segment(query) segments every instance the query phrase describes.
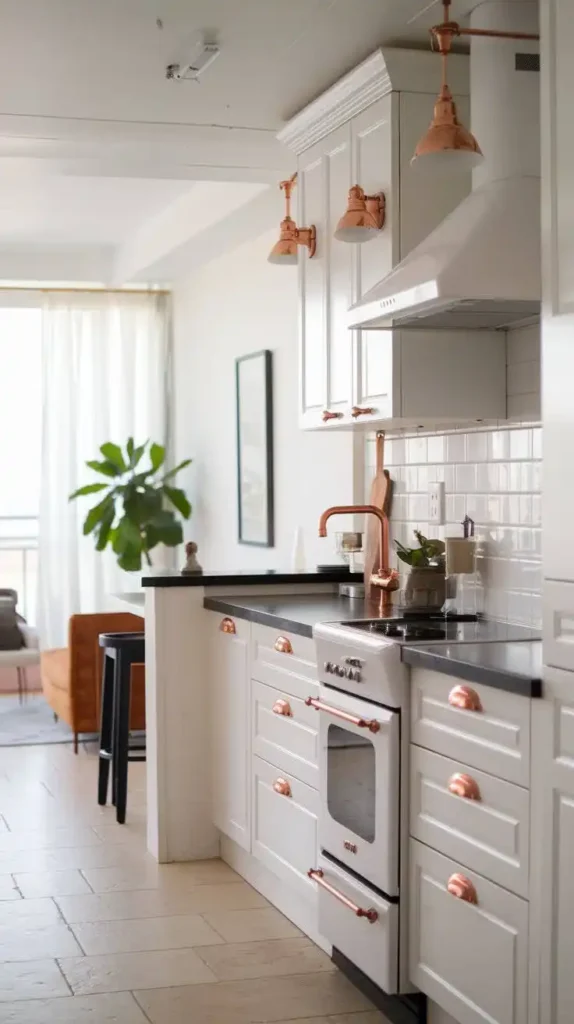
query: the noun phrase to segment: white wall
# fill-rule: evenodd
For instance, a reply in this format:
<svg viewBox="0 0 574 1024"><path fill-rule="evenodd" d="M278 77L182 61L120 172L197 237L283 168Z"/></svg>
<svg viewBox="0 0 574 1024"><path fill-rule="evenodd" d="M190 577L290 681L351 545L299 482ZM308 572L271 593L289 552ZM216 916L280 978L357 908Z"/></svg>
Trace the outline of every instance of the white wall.
<svg viewBox="0 0 574 1024"><path fill-rule="evenodd" d="M353 438L347 433L310 433L299 430L297 414L297 268L281 268L267 263L267 255L276 238L276 228L209 263L198 272L178 282L174 291L175 457L193 457L194 463L188 475L181 474L181 485L188 488L195 511L185 533L200 544L199 559L205 569L222 569L290 566L294 528L302 525L308 565L333 560L333 536L344 520L334 521L329 539L319 540L316 527L321 511L330 505L353 502ZM276 547L272 550L237 544L235 389L235 357L267 348L274 352L275 506Z"/></svg>

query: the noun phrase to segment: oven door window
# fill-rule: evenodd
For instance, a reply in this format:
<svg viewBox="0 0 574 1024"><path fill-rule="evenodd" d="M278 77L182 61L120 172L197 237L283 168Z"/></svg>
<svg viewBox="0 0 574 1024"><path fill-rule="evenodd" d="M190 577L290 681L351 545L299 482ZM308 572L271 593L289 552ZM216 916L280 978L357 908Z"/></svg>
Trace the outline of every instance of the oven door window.
<svg viewBox="0 0 574 1024"><path fill-rule="evenodd" d="M375 800L376 754L373 742L368 736L364 736L338 725L329 724L327 735L327 801L329 813L332 819L365 841L371 843L375 841L375 823L376 813Z"/></svg>

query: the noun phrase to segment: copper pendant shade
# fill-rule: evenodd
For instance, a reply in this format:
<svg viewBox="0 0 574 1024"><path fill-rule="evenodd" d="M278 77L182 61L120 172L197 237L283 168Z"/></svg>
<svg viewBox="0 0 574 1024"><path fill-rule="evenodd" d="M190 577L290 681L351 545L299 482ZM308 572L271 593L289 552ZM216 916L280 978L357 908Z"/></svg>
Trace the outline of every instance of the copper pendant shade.
<svg viewBox="0 0 574 1024"><path fill-rule="evenodd" d="M273 247L268 257L268 262L283 265L295 265L298 261L298 246L302 245L307 247L309 258L314 256L316 249L316 230L313 224L308 228L298 228L295 222L290 215L290 203L292 191L298 175L294 174L291 179L281 182L279 187L285 192L286 214L280 225L280 237Z"/></svg>
<svg viewBox="0 0 574 1024"><path fill-rule="evenodd" d="M347 210L338 223L333 236L340 241L361 243L375 237L376 233L384 227L385 217L385 198L382 192L372 196L367 196L364 191L358 184L349 189Z"/></svg>
<svg viewBox="0 0 574 1024"><path fill-rule="evenodd" d="M443 0L443 22L430 30L433 47L437 46L442 62L442 82L441 89L434 108L434 114L429 128L417 145L411 164L442 170L452 167L468 169L478 165L483 159L483 155L475 136L458 121L456 109L447 81L447 60L451 47L453 38L462 36L505 39L539 40L538 34L474 28L463 28L457 22L449 20L451 0Z"/></svg>
<svg viewBox="0 0 574 1024"><path fill-rule="evenodd" d="M435 103L433 117L428 129L417 145L411 163L422 157L442 155L447 159L438 159L443 167L450 154L461 157L459 165L469 169L482 161L483 155L477 140L472 134L458 119L456 107L448 85L445 80Z"/></svg>

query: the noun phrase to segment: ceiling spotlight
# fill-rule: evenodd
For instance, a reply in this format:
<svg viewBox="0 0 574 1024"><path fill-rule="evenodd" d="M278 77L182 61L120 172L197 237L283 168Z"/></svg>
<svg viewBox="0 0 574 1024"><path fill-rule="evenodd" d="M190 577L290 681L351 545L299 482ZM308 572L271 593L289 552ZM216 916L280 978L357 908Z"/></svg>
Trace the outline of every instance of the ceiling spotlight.
<svg viewBox="0 0 574 1024"><path fill-rule="evenodd" d="M314 256L316 249L316 230L314 224L308 228L298 228L295 222L290 215L290 207L292 190L295 184L297 175L295 173L291 179L280 182L279 187L285 192L286 214L280 225L280 238L273 247L268 257L270 263L285 265L298 264L298 246L302 245L308 247L308 254L310 258Z"/></svg>
<svg viewBox="0 0 574 1024"><path fill-rule="evenodd" d="M368 196L358 184L349 189L347 210L338 223L333 237L343 242L360 243L370 240L384 227L385 218L385 198L383 192Z"/></svg>

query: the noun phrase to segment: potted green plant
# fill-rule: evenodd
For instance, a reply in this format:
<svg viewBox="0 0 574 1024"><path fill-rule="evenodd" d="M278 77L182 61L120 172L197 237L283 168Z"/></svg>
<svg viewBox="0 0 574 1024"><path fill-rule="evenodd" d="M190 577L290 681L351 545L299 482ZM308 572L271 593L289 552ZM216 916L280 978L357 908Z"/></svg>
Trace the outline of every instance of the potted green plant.
<svg viewBox="0 0 574 1024"><path fill-rule="evenodd" d="M174 486L172 482L177 473L189 465L191 460L187 459L167 472L165 468L165 447L148 441L138 446L130 436L124 450L117 444L107 442L99 447L103 460L91 460L86 463L88 467L106 478L106 482L88 483L74 492L69 500L105 491L105 495L87 514L83 527L84 535L95 534L97 551L101 551L111 545L121 569L129 571L141 571L143 558L151 566L150 553L159 543L173 548L183 542L182 524L176 513L186 520L190 517L192 508L183 490ZM147 468L142 468L142 460L145 454L150 462Z"/></svg>
<svg viewBox="0 0 574 1024"><path fill-rule="evenodd" d="M445 545L441 540L427 538L415 529L414 534L420 546L409 549L396 539L395 545L399 559L410 566L404 591L404 605L412 609L441 609L446 599Z"/></svg>

